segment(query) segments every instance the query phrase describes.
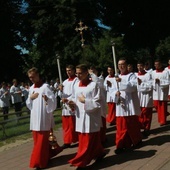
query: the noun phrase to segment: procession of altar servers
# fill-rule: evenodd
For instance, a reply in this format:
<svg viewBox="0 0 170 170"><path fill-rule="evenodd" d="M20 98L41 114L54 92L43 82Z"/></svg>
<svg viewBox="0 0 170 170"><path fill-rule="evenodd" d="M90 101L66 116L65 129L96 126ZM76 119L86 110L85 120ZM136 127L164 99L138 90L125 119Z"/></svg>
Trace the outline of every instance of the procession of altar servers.
<svg viewBox="0 0 170 170"><path fill-rule="evenodd" d="M151 69L147 70L144 63L139 60L137 64L138 72L128 71L128 62L126 58L120 58L118 62L119 75L114 76L114 69L110 66L108 66L108 76L104 79L103 75L98 75L98 71L94 66L89 69L86 65L81 65L74 70L72 66L66 67L66 72L68 73L68 77L58 90L63 104L62 109L62 116L66 117L62 120L63 126L63 145L60 150L70 148L72 143L78 142L78 151L74 158L67 161L72 165L78 168L85 168L94 158L96 161L101 161L105 156L104 146L107 141L106 130L106 122L110 123L110 126L116 126L116 141L115 139L116 147L115 154L119 154L126 151L126 149L133 148L141 144L142 142L142 137L149 135L152 119L152 112L153 106L156 110L158 115L158 123L162 126L167 125L166 118L169 114L167 110L167 105L170 89L169 91L170 81L170 66L164 69L160 60L155 60L154 62L155 70ZM69 116L70 121L67 121L67 116ZM70 70L72 70L73 74L69 74ZM70 114L65 114L65 112L70 112Z"/></svg>

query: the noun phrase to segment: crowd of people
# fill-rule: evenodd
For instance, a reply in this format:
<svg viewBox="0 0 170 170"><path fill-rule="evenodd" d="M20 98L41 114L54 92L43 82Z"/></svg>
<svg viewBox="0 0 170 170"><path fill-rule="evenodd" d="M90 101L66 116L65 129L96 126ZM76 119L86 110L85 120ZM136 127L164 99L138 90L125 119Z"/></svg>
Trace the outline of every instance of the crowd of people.
<svg viewBox="0 0 170 170"><path fill-rule="evenodd" d="M13 80L13 85L9 89L4 81L0 91L1 106L4 114L8 113L9 99L10 97L17 113L22 107L22 102L26 100L26 105L30 111L30 130L32 130L34 145L30 162L30 167L39 169L47 167L49 159L59 153L64 149L71 147L73 143L78 143L77 153L72 159L67 161L72 165L80 169L85 167L94 159L99 162L104 158L106 154L104 149L104 145L107 141L106 131L107 123L111 126L116 126L116 136L115 140L116 146L115 154L120 154L128 149L141 145L143 136L149 136L152 120L153 107L157 110L158 122L161 126L167 125L167 117L169 114L167 108L167 103L170 98L170 59L168 65L165 69L161 60L157 58L154 62L154 68L151 68L149 61L138 61L136 64L137 71L134 70L127 58L120 58L118 62L118 74L115 75L113 66L108 66L107 71L108 75L104 77L95 66L88 67L87 65L81 64L76 66L70 65L66 66L66 73L68 77L61 85L58 78L55 83L53 80L48 83L43 82L41 77L37 68L31 68L28 72L28 76L33 85L26 88L26 85L19 86L16 79ZM63 145L59 146L56 141L56 147L52 149L49 143L49 134L53 131L54 125L53 112L57 106L62 108ZM23 93L25 87L28 93ZM7 104L2 105L3 102Z"/></svg>

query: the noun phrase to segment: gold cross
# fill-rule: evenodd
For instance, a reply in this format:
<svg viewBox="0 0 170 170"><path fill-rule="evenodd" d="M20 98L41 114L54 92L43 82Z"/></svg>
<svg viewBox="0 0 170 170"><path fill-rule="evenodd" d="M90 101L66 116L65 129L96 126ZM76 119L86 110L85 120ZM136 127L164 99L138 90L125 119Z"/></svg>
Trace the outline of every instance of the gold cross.
<svg viewBox="0 0 170 170"><path fill-rule="evenodd" d="M77 32L80 31L81 38L82 46L84 46L84 41L85 41L83 37L83 30L87 30L89 28L85 25L86 26L83 26L83 22L81 21L78 23L79 25L80 26L75 28L75 29Z"/></svg>

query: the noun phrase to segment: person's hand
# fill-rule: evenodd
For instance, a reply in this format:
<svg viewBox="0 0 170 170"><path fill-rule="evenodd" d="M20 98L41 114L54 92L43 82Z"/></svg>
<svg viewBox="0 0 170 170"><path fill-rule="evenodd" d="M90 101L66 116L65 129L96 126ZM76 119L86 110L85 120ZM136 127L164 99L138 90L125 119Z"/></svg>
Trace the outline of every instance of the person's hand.
<svg viewBox="0 0 170 170"><path fill-rule="evenodd" d="M108 79L107 81L107 86L111 87L112 85L112 84Z"/></svg>
<svg viewBox="0 0 170 170"><path fill-rule="evenodd" d="M72 111L76 109L75 108L76 104L72 101L68 101L68 104Z"/></svg>
<svg viewBox="0 0 170 170"><path fill-rule="evenodd" d="M10 92L7 91L3 94L6 95Z"/></svg>
<svg viewBox="0 0 170 170"><path fill-rule="evenodd" d="M59 85L58 88L58 90L63 91L63 85Z"/></svg>
<svg viewBox="0 0 170 170"><path fill-rule="evenodd" d="M121 94L120 91L117 91L116 94L116 96L120 97Z"/></svg>
<svg viewBox="0 0 170 170"><path fill-rule="evenodd" d="M85 97L82 93L81 96L78 97L78 99L81 103L85 103Z"/></svg>
<svg viewBox="0 0 170 170"><path fill-rule="evenodd" d="M60 99L62 100L62 103L67 103L69 101L67 100L69 99L65 98Z"/></svg>
<svg viewBox="0 0 170 170"><path fill-rule="evenodd" d="M42 95L42 96L44 99L46 103L48 101L48 97L46 95Z"/></svg>
<svg viewBox="0 0 170 170"><path fill-rule="evenodd" d="M155 80L155 84L156 82L157 84L161 82L160 81L157 77Z"/></svg>
<svg viewBox="0 0 170 170"><path fill-rule="evenodd" d="M33 100L37 98L39 94L40 93L36 93L32 92L34 93L30 95L30 99Z"/></svg>
<svg viewBox="0 0 170 170"><path fill-rule="evenodd" d="M138 78L137 79L139 86L142 82L142 80Z"/></svg>
<svg viewBox="0 0 170 170"><path fill-rule="evenodd" d="M121 78L117 77L115 77L115 79L117 82L121 82Z"/></svg>

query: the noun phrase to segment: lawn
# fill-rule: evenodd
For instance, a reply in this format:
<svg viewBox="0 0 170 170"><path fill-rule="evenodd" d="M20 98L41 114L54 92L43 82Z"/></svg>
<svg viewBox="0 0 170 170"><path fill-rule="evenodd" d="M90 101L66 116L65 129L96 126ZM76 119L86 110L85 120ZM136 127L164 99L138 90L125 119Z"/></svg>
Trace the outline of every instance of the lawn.
<svg viewBox="0 0 170 170"><path fill-rule="evenodd" d="M6 123L5 126L5 132L7 136L5 138L3 135L2 127L0 124L0 147L6 144L15 142L15 141L19 140L23 140L27 139L31 137L31 133L29 129L30 122L30 118L26 118L18 121L14 121ZM55 125L56 125L54 130L57 130L60 126L61 128L61 109L55 111L54 114ZM9 119L13 119L16 118L16 115L11 115L10 114ZM24 116L28 116L29 113L25 112L21 115ZM15 112L13 110L13 109L10 109L9 113ZM0 122L3 121L3 117L0 117ZM1 113L0 113L1 116L3 114ZM27 108L23 108L23 110L25 109Z"/></svg>

